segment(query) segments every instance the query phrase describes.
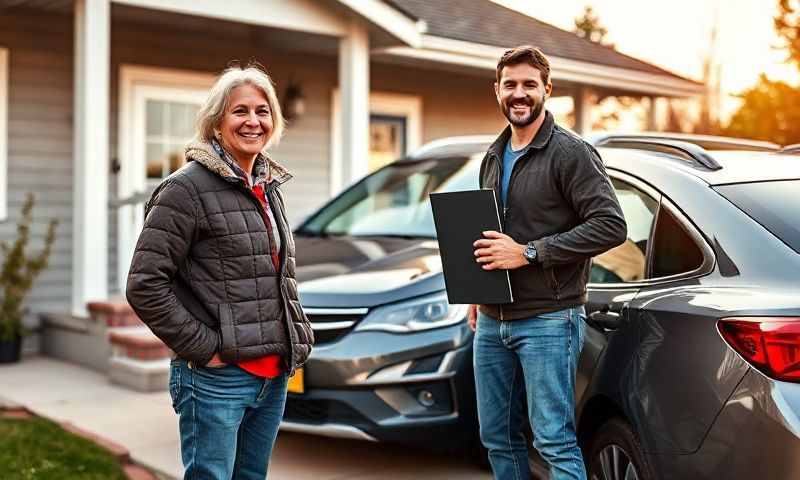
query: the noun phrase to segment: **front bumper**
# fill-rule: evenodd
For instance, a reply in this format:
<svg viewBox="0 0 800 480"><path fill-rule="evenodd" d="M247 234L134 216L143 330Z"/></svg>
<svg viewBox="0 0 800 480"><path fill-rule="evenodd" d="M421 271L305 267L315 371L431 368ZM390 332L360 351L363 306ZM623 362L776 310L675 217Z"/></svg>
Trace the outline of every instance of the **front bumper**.
<svg viewBox="0 0 800 480"><path fill-rule="evenodd" d="M447 450L465 448L477 441L478 432L472 364L472 333L464 323L450 327L411 334L395 334L380 332L351 332L333 343L315 348L305 367L305 394L289 394L281 430L374 441L391 442Z"/></svg>
<svg viewBox="0 0 800 480"><path fill-rule="evenodd" d="M750 369L726 403L697 452L689 455L650 455L649 459L660 478L727 479L731 480L759 478L768 479L800 479L800 384L781 382L769 379L757 371Z"/></svg>

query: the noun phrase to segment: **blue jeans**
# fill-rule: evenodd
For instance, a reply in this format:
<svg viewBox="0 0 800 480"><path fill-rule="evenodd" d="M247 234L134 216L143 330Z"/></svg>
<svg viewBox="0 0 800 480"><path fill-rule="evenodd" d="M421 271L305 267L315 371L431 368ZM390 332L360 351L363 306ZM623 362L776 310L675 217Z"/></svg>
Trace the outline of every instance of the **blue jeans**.
<svg viewBox="0 0 800 480"><path fill-rule="evenodd" d="M255 376L234 365L217 368L190 366L183 359L172 360L169 387L174 409L179 415L182 460L185 469L184 480L264 480L267 475L268 464L282 418L286 399L288 377L286 373L271 379L266 379Z"/></svg>
<svg viewBox="0 0 800 480"><path fill-rule="evenodd" d="M533 434L533 445L549 466L551 480L572 479L587 479L581 451L577 443L574 415L576 366L583 343L585 311L582 306L512 321L498 321L479 313L474 344L474 365L481 441L487 449L495 478L505 480L527 480L531 478L527 444L524 432L526 405Z"/></svg>

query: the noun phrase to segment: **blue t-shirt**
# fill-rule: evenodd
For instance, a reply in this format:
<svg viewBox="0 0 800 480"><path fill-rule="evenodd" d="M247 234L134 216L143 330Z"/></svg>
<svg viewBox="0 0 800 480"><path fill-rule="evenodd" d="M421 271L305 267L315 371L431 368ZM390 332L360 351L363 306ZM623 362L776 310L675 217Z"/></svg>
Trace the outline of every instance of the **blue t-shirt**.
<svg viewBox="0 0 800 480"><path fill-rule="evenodd" d="M526 149L525 147L516 151L512 149L511 140L509 139L506 144L504 151L502 163L501 195L501 199L504 206L507 204L507 199L508 189L513 168L517 160L525 153Z"/></svg>

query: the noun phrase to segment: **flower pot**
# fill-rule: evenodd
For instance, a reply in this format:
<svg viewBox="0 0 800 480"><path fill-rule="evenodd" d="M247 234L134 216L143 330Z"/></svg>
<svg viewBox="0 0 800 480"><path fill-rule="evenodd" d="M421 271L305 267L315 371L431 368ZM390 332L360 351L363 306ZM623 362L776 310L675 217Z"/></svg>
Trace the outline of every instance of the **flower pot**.
<svg viewBox="0 0 800 480"><path fill-rule="evenodd" d="M0 339L0 364L7 363L15 363L20 361L21 349L22 338L18 336L10 340Z"/></svg>

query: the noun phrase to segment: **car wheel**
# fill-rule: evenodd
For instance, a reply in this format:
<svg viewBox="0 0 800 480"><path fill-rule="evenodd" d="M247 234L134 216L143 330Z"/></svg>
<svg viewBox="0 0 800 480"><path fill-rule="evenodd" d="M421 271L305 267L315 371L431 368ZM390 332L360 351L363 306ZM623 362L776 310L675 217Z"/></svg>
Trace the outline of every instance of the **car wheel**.
<svg viewBox="0 0 800 480"><path fill-rule="evenodd" d="M602 426L592 440L588 462L589 468L588 475L590 480L651 480L655 478L645 458L637 437L628 424L620 419L612 419Z"/></svg>

